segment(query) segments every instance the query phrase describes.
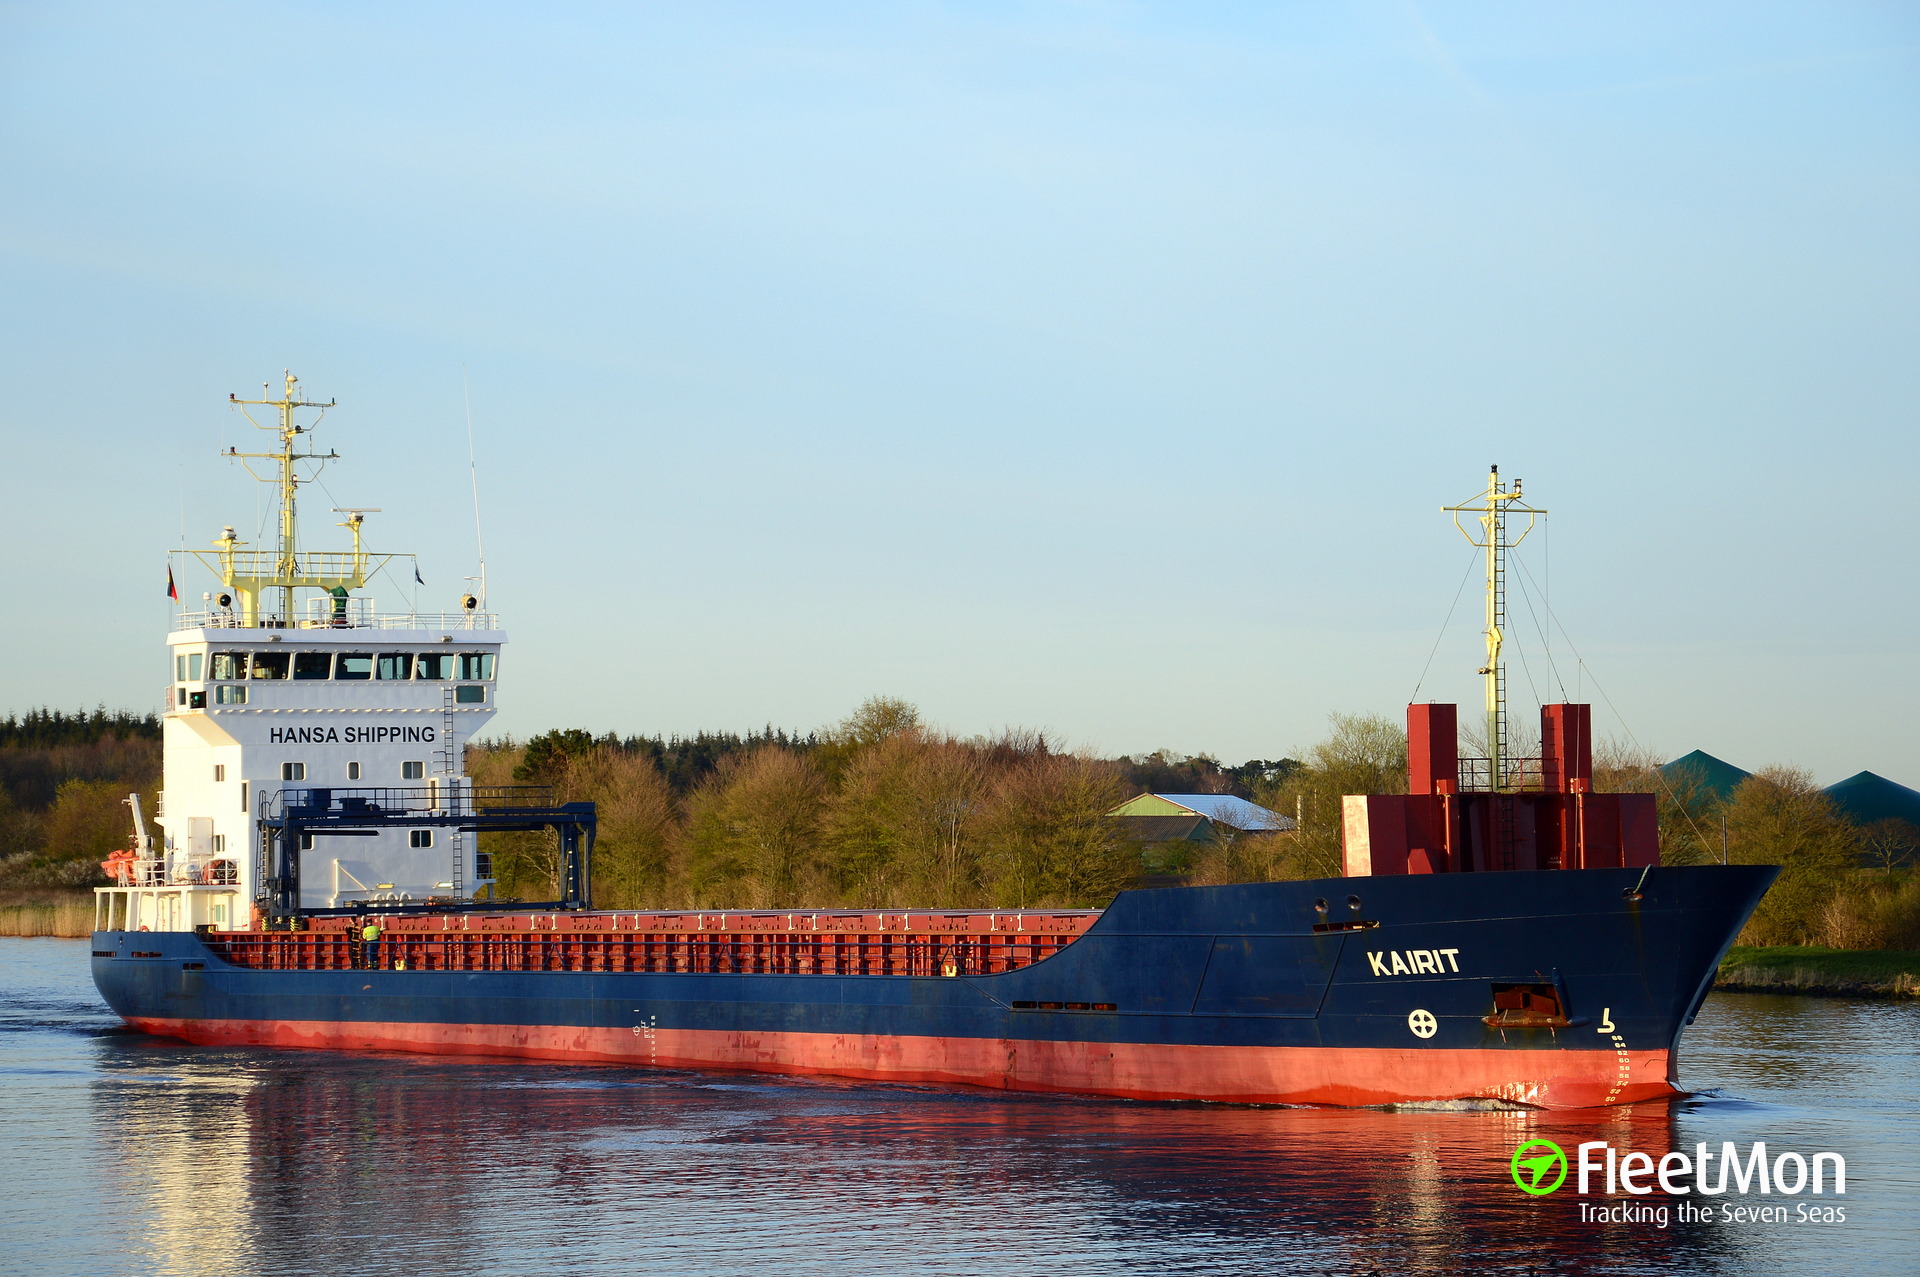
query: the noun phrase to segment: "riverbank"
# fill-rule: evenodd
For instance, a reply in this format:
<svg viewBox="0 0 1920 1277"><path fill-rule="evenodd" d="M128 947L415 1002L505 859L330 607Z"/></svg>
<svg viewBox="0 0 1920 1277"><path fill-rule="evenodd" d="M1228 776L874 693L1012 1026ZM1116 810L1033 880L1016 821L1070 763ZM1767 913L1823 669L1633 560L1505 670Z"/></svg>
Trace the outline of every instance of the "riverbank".
<svg viewBox="0 0 1920 1277"><path fill-rule="evenodd" d="M1920 952L1877 950L1842 950L1816 947L1778 946L1774 947L1734 947L1720 965L1715 988L1730 991L1787 993L1809 995L1872 997L1920 997Z"/></svg>
<svg viewBox="0 0 1920 1277"><path fill-rule="evenodd" d="M91 934L94 918L94 903L91 891L18 890L0 892L0 936L84 938Z"/></svg>

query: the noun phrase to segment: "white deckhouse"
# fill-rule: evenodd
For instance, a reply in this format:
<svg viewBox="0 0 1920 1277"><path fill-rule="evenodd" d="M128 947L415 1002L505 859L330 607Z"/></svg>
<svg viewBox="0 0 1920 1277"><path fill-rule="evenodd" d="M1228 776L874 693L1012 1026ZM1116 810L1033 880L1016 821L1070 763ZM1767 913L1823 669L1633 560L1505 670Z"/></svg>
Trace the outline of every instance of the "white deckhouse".
<svg viewBox="0 0 1920 1277"><path fill-rule="evenodd" d="M104 930L243 930L255 925L272 869L266 821L287 801L328 803L330 792L352 791L340 801L393 812L416 812L429 821L300 837L298 905L315 909L394 901L463 902L491 878L471 836L439 817L460 805L466 741L492 717L502 632L472 594L452 614L382 613L362 594L370 575L402 555L369 555L360 542L366 510L341 510L353 547L345 552L305 552L296 545L296 490L335 455L301 450L319 418L298 425L295 412L332 406L300 400L297 380L288 373L281 398L232 402L276 408L279 451L226 456L270 465L271 473L252 472L280 488L277 544L271 549L246 550L229 527L210 552L193 552L220 580L199 611L181 611L167 640L171 675L163 721L163 789L152 835L134 798L135 846L108 863L116 885L99 889L96 926Z"/></svg>

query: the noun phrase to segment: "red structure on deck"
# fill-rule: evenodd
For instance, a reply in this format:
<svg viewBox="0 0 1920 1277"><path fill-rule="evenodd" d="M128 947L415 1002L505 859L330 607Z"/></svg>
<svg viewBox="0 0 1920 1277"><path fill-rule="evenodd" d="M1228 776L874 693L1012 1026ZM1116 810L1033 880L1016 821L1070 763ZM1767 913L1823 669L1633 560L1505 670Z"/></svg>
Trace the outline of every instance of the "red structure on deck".
<svg viewBox="0 0 1920 1277"><path fill-rule="evenodd" d="M1344 799L1344 863L1347 876L1480 871L1639 867L1659 864L1656 800L1652 794L1593 793L1590 705L1552 704L1541 707L1541 757L1518 761L1504 778L1486 775L1486 761L1459 757L1456 705L1427 703L1408 705L1408 794L1348 796Z"/></svg>

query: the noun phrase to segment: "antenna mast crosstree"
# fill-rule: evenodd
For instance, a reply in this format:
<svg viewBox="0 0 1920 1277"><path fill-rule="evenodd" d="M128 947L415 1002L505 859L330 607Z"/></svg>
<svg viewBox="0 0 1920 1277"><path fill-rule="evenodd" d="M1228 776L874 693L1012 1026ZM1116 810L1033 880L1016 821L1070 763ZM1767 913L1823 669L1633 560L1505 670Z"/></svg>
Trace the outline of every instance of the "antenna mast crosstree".
<svg viewBox="0 0 1920 1277"><path fill-rule="evenodd" d="M279 502L277 541L273 552L240 550L243 543L229 526L215 543L217 555L192 552L238 596L240 625L251 627L267 619L262 613L260 594L271 589L281 591L276 623L295 624L295 591L304 587L325 591L344 601L346 591L364 588L369 575L394 556L368 556L361 542L365 510L346 510L342 525L352 533L352 552L301 552L298 547L296 490L339 454L302 451L301 436L310 434L335 401L307 401L301 397L298 380L288 371L281 397L247 401L230 394L229 399L255 427L279 435L278 451L241 453L235 446L222 455L241 462L256 479L277 487ZM276 408L279 422L264 425L245 411L250 405ZM302 426L296 419L296 411L316 408L320 414ZM271 462L269 474L253 468L251 461ZM301 475L300 463L316 463L310 474Z"/></svg>

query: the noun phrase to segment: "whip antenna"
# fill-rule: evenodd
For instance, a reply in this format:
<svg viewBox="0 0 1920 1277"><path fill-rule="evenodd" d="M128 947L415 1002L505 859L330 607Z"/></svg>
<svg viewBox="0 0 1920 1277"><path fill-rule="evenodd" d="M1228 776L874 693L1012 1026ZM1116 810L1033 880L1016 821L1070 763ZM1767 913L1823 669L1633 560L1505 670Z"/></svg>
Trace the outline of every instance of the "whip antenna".
<svg viewBox="0 0 1920 1277"><path fill-rule="evenodd" d="M463 363L463 391L469 447L470 479L475 520L476 542L479 564L479 608L484 611L487 605L486 568L477 482L477 467L469 381L467 367Z"/></svg>

